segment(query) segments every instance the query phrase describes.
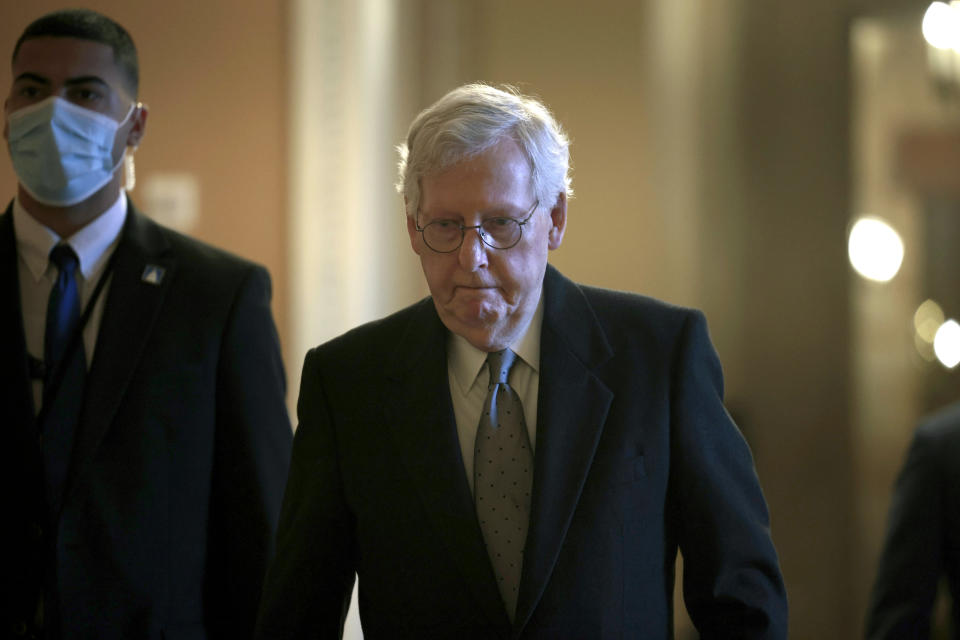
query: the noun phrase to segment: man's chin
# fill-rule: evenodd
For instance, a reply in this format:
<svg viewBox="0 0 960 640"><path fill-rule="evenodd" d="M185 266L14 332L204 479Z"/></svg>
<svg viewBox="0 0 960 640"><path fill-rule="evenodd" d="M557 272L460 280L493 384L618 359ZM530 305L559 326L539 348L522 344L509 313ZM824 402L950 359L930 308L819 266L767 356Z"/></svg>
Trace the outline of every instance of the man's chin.
<svg viewBox="0 0 960 640"><path fill-rule="evenodd" d="M477 331L466 331L458 334L468 342L475 348L485 352L490 352L499 351L509 346L509 343L504 343L500 336L488 330L479 330Z"/></svg>
<svg viewBox="0 0 960 640"><path fill-rule="evenodd" d="M445 326L453 333L462 337L475 347L485 351L494 351L503 348L499 344L498 337L502 332L498 314L477 310L465 314L462 309L457 313L442 314L441 318Z"/></svg>

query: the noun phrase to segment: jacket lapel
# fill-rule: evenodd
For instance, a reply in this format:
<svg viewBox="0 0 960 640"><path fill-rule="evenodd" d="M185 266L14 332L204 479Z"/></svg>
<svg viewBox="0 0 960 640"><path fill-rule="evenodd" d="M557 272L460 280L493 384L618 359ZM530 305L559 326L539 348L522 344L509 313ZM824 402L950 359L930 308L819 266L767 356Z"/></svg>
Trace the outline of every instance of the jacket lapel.
<svg viewBox="0 0 960 640"><path fill-rule="evenodd" d="M541 337L541 371L538 396L538 417L531 516L514 628L515 634L519 635L543 593L555 563L577 504L598 443L613 395L609 389L592 371L612 356L611 348L589 304L578 287L548 266L544 287L545 312Z"/></svg>
<svg viewBox="0 0 960 640"><path fill-rule="evenodd" d="M396 357L387 368L387 375L391 380L388 393L386 422L390 427L399 453L416 486L440 543L450 556L474 594L481 609L492 623L507 629L511 625L501 601L476 516L472 496L466 479L449 391L446 348L447 331L440 321L430 298L421 303L398 343Z"/></svg>
<svg viewBox="0 0 960 640"><path fill-rule="evenodd" d="M11 204L0 218L0 307L0 353L0 404L6 417L10 419L3 437L29 440L35 447L36 431L30 374L23 323L19 286L18 261ZM11 446L12 451L23 451L23 447Z"/></svg>
<svg viewBox="0 0 960 640"><path fill-rule="evenodd" d="M129 204L128 213L114 259L102 318L93 359L88 376L85 400L67 479L66 492L70 491L93 456L104 435L112 423L130 380L140 360L176 268L176 262L170 253L168 244L156 225L141 215ZM147 266L158 266L165 270L164 277L157 282L147 282Z"/></svg>

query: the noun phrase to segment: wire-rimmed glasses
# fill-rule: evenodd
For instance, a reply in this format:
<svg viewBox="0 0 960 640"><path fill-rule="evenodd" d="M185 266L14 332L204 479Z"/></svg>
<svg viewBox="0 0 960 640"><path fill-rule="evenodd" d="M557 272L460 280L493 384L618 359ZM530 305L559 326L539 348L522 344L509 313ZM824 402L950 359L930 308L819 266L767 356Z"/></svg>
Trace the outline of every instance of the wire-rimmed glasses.
<svg viewBox="0 0 960 640"><path fill-rule="evenodd" d="M423 227L419 226L419 208L417 212L416 230L420 232L427 247L438 253L450 253L459 249L462 245L467 230L476 230L483 243L492 248L500 250L510 249L518 244L522 237L523 226L528 223L539 205L539 201L536 201L524 219L520 220L512 217L500 216L485 219L480 224L467 226L453 219L440 219L432 221Z"/></svg>

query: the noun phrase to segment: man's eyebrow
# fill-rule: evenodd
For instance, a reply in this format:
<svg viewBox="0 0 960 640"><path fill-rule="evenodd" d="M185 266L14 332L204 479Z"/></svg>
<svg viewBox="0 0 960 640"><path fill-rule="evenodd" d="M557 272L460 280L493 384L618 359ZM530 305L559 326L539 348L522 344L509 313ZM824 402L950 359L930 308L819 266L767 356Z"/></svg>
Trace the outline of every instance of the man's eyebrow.
<svg viewBox="0 0 960 640"><path fill-rule="evenodd" d="M88 75L84 76L79 76L67 79L64 84L71 86L94 83L109 87L108 83L100 77L93 75ZM26 81L30 81L46 85L51 84L51 81L47 78L38 74L30 72L25 72L20 74L15 78L15 82Z"/></svg>
<svg viewBox="0 0 960 640"><path fill-rule="evenodd" d="M34 73L29 72L25 72L18 75L14 80L14 82L27 81L31 81L42 84L50 84L50 80L44 77Z"/></svg>
<svg viewBox="0 0 960 640"><path fill-rule="evenodd" d="M106 81L99 77L94 75L88 75L86 76L79 76L67 79L64 83L69 86L94 83L95 84L99 84L109 88L109 85Z"/></svg>

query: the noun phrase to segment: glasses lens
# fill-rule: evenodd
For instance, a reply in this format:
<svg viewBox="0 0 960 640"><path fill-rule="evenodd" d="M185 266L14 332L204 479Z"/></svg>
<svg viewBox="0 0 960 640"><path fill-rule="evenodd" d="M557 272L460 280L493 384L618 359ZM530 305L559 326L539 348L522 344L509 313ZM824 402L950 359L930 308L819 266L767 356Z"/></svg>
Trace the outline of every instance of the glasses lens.
<svg viewBox="0 0 960 640"><path fill-rule="evenodd" d="M426 225L423 231L423 236L426 243L431 249L441 252L446 252L454 250L459 246L462 237L461 232L460 225L456 222L449 220L437 220Z"/></svg>
<svg viewBox="0 0 960 640"><path fill-rule="evenodd" d="M495 248L503 249L512 247L519 241L521 230L520 225L516 219L505 217L498 217L485 220L481 225L484 241L489 245Z"/></svg>

